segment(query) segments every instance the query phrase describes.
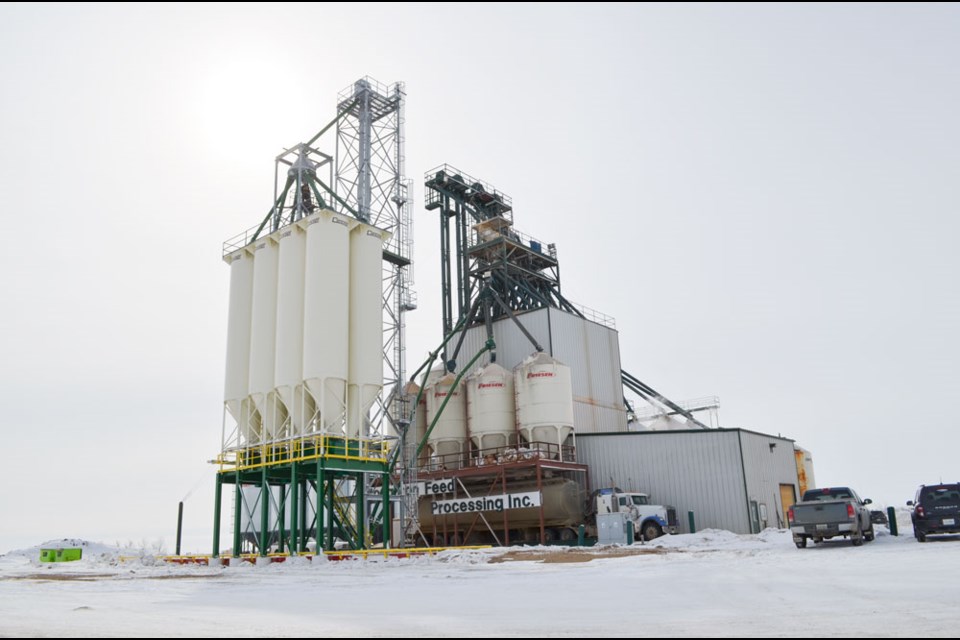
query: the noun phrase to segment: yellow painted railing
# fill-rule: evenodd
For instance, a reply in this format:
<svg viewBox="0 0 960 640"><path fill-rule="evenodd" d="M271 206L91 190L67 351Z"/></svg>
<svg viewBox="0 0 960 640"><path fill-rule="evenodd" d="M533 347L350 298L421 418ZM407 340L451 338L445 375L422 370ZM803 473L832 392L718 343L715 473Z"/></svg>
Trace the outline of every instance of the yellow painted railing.
<svg viewBox="0 0 960 640"><path fill-rule="evenodd" d="M221 473L321 459L331 459L378 463L386 463L388 451L387 443L382 440L351 438L326 434L319 434L280 442L269 443L220 453L215 461Z"/></svg>

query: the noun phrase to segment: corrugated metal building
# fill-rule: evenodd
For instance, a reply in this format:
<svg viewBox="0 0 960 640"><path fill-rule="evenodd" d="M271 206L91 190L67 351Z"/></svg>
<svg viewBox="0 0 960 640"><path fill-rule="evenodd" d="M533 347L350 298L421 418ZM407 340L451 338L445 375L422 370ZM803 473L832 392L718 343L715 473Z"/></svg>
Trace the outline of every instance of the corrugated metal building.
<svg viewBox="0 0 960 640"><path fill-rule="evenodd" d="M627 418L624 405L618 333L615 328L552 308L543 308L516 315L522 324L548 354L571 368L574 403L575 427L577 434L627 430ZM493 322L493 334L497 347L497 363L511 370L536 350L512 320L508 318ZM458 371L482 348L486 340L486 327L480 326L468 329L457 360ZM450 345L456 345L459 335L451 340ZM486 363L481 361L475 368Z"/></svg>
<svg viewBox="0 0 960 640"><path fill-rule="evenodd" d="M626 491L639 491L649 494L652 502L677 507L682 532L689 533L687 512L694 511L696 529L716 528L746 534L758 532L764 528L785 526L787 508L794 503L799 492L793 440L740 429L715 429L709 430L577 434L577 462L588 465L591 490L615 485Z"/></svg>

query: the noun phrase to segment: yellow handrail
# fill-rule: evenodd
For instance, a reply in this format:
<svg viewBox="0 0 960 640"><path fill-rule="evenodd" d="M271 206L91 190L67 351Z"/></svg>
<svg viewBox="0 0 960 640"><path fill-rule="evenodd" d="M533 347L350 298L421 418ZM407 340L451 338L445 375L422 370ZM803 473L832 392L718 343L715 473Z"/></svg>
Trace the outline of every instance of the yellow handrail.
<svg viewBox="0 0 960 640"><path fill-rule="evenodd" d="M349 438L327 434L319 434L281 442L268 443L226 452L219 454L215 462L220 468L221 473L287 464L324 458L365 462L387 463L387 443L381 440Z"/></svg>

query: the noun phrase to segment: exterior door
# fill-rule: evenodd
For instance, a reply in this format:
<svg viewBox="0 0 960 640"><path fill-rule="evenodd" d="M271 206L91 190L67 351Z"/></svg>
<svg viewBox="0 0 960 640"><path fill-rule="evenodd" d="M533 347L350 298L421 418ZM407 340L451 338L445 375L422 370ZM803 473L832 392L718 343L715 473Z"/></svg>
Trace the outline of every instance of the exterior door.
<svg viewBox="0 0 960 640"><path fill-rule="evenodd" d="M796 503L796 490L794 484L780 484L780 492L782 512L782 518L783 518L781 527L788 527L788 522L787 513L790 507Z"/></svg>

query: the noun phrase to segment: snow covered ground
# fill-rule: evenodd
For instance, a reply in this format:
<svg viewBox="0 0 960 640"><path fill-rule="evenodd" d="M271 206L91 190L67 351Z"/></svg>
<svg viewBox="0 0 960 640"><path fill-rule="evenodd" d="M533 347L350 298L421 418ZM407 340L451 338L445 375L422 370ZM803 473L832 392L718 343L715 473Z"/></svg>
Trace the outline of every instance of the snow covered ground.
<svg viewBox="0 0 960 640"><path fill-rule="evenodd" d="M598 637L608 634L648 637L687 636L956 636L960 620L959 602L960 536L918 544L909 534L896 538L878 528L878 540L855 549L845 540L797 551L786 532L769 530L753 537L712 530L690 535L666 537L646 546L586 550L549 548L448 552L436 557L381 561L306 562L226 568L168 566L147 558L119 562L117 550L89 544L81 562L39 565L35 548L0 556L0 636L487 636L565 636Z"/></svg>

